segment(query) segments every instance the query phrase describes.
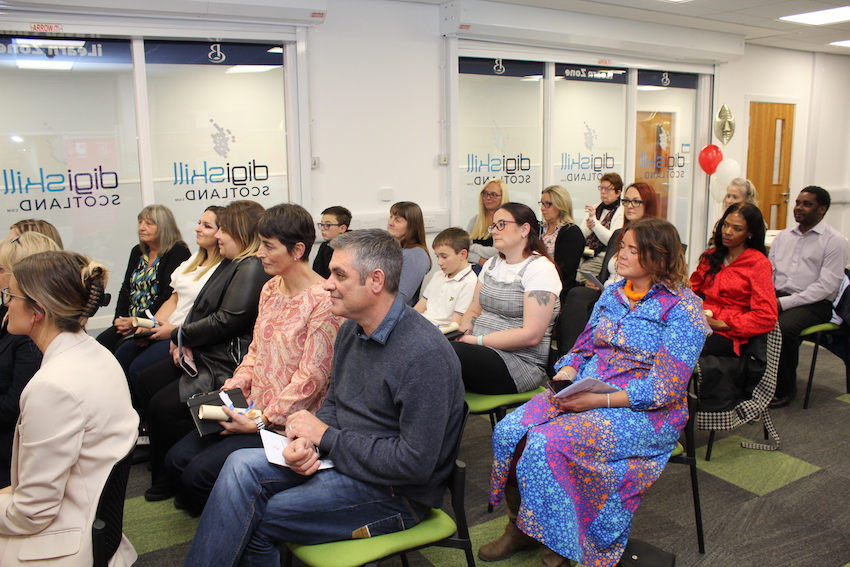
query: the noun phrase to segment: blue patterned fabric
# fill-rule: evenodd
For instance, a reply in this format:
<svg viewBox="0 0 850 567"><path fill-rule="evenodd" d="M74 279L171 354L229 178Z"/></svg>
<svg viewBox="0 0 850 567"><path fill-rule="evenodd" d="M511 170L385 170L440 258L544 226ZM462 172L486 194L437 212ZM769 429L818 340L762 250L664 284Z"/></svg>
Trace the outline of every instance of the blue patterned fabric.
<svg viewBox="0 0 850 567"><path fill-rule="evenodd" d="M139 260L138 266L133 272L129 283L131 304L129 316L134 317L145 317L145 309L148 309L159 292L156 277L159 265L160 256L156 257L150 267L148 264L150 260L148 253L143 253Z"/></svg>
<svg viewBox="0 0 850 567"><path fill-rule="evenodd" d="M562 413L553 405L551 392L540 394L498 423L493 436L494 462L490 501L496 505L501 499L517 443L526 435L527 441L516 468L522 503L517 524L526 533L563 556L590 566L615 566L625 548L633 515L647 489L660 475L688 418L686 388L709 331L705 321L701 300L685 287L676 289L657 283L631 310L620 281L605 290L596 305L588 326L573 348L555 367L570 366L578 370L577 380L592 376L627 392L631 408L602 408L576 413Z"/></svg>

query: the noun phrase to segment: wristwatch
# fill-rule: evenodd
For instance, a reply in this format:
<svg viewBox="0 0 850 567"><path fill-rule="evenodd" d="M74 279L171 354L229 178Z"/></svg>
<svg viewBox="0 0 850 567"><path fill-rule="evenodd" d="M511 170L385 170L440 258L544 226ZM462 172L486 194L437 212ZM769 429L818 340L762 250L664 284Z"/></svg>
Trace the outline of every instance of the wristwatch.
<svg viewBox="0 0 850 567"><path fill-rule="evenodd" d="M260 433L259 432L266 429L266 424L264 420L262 415L260 415L256 417L255 416L254 420L256 424L258 434Z"/></svg>

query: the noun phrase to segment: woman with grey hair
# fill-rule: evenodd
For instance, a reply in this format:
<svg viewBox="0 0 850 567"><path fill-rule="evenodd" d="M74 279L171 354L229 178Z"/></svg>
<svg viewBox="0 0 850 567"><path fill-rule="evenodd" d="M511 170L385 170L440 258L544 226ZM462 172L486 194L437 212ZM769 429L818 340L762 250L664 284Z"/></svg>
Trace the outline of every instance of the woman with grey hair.
<svg viewBox="0 0 850 567"><path fill-rule="evenodd" d="M146 312L155 313L172 294L171 275L178 266L190 257L191 253L182 238L173 213L164 205L149 205L138 214L138 230L139 244L132 249L126 272L118 297L113 325L98 336L96 340L114 352L117 348L122 337L134 333L135 327L132 323L134 317L147 318Z"/></svg>
<svg viewBox="0 0 850 567"><path fill-rule="evenodd" d="M752 182L744 178L736 178L732 180L727 188L727 192L723 200L724 210L733 204L740 203L748 203L758 206L757 200L756 189Z"/></svg>

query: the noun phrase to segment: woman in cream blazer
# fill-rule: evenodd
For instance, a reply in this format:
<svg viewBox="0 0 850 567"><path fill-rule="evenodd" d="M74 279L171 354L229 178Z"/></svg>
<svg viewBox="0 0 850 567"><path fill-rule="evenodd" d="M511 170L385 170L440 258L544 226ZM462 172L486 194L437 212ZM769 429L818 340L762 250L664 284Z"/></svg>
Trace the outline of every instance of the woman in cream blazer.
<svg viewBox="0 0 850 567"><path fill-rule="evenodd" d="M138 424L122 369L111 353L86 334L83 325L103 302L107 271L102 266L72 252L45 252L28 257L15 265L9 287L2 289L2 301L8 308L8 332L29 336L44 354L41 367L23 391L12 456L12 485L0 490L0 565L4 566L81 566L93 564L91 529L100 495L113 466L134 447ZM109 564L117 567L132 565L137 553L125 537Z"/></svg>

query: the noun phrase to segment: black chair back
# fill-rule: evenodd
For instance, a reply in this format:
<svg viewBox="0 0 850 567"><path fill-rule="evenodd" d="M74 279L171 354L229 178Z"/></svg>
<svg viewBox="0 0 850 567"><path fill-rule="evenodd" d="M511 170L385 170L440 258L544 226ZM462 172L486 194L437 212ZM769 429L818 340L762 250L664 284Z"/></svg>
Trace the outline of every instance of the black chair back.
<svg viewBox="0 0 850 567"><path fill-rule="evenodd" d="M123 517L127 483L132 463L133 450L113 467L99 500L96 516L92 529L92 535L94 558L94 567L107 567L109 561L118 549L122 538L123 524Z"/></svg>

